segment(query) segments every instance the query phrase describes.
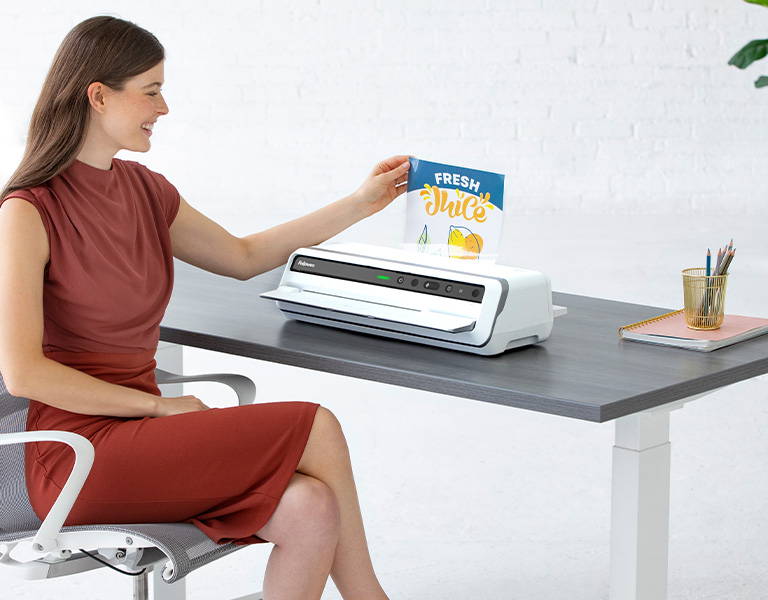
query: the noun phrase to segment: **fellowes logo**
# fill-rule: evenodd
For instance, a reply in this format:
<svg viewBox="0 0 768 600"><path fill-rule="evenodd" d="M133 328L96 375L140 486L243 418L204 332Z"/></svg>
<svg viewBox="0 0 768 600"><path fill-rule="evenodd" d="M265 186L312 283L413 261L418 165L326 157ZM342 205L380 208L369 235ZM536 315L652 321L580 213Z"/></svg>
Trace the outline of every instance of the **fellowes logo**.
<svg viewBox="0 0 768 600"><path fill-rule="evenodd" d="M299 259L297 262L298 266L306 268L315 268L316 265L303 259Z"/></svg>

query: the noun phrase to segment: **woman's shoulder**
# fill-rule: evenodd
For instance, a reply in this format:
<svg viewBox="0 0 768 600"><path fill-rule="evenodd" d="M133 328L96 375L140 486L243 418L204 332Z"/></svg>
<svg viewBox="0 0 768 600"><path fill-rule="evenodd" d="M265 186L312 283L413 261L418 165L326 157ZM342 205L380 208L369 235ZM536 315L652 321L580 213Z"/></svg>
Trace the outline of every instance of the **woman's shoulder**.
<svg viewBox="0 0 768 600"><path fill-rule="evenodd" d="M15 200L25 201L30 210L33 206L45 226L46 232L50 233L51 227L50 207L51 203L51 197L50 190L44 185L12 191L4 198L0 198L0 207L7 201L12 200L8 206L16 205ZM17 209L11 211L15 216L24 215L23 218L28 218L34 212L19 212L20 205L13 207ZM10 211L5 211L6 214Z"/></svg>
<svg viewBox="0 0 768 600"><path fill-rule="evenodd" d="M51 194L49 187L45 184L41 184L27 188L15 190L11 192L4 198L0 198L0 206L7 200L14 198L25 200L40 208L46 205L50 198Z"/></svg>

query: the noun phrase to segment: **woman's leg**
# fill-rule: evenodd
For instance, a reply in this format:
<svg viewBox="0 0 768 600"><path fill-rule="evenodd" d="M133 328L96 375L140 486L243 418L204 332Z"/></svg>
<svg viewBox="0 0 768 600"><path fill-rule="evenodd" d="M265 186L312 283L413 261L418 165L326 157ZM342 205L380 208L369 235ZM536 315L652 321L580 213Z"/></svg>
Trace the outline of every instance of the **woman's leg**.
<svg viewBox="0 0 768 600"><path fill-rule="evenodd" d="M264 600L319 600L327 581L332 565L339 536L340 524L338 505L332 491L323 483L311 477L296 473L293 477L268 523L258 533L259 537L275 544L267 565L263 586Z"/></svg>
<svg viewBox="0 0 768 600"><path fill-rule="evenodd" d="M307 444L294 476L270 520L257 534L275 545L268 564L264 585L264 600L320 599L329 572L344 600L388 600L374 573L367 545L347 444L339 423L330 411L321 407L317 411Z"/></svg>
<svg viewBox="0 0 768 600"><path fill-rule="evenodd" d="M335 496L340 518L340 532L331 569L331 575L338 590L345 600L387 600L386 596L374 572L367 544L347 443L338 420L329 410L319 407L304 453L297 467L298 472L318 480L327 486Z"/></svg>

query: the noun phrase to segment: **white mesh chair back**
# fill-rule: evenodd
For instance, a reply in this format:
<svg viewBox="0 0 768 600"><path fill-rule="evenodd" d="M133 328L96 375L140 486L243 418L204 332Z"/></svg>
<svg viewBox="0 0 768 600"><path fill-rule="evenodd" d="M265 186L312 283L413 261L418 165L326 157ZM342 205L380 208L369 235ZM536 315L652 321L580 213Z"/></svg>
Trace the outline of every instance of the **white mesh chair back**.
<svg viewBox="0 0 768 600"><path fill-rule="evenodd" d="M41 524L31 507L27 493L24 470L24 448L22 444L0 445L0 541L6 541L8 535L23 533L33 533ZM0 373L0 433L15 433L25 431L29 401L9 394ZM16 535L12 538L18 540L20 536Z"/></svg>

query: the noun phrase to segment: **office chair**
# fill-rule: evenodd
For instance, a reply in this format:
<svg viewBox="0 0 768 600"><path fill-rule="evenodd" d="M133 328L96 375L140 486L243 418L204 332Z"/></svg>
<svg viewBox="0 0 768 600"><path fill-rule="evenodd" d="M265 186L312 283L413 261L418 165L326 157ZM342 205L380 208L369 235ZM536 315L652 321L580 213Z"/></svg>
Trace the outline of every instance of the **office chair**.
<svg viewBox="0 0 768 600"><path fill-rule="evenodd" d="M0 374L0 568L28 580L67 576L103 567L111 567L133 576L134 600L149 600L148 574L153 572L155 600L182 600L186 598L185 576L194 570L244 547L232 544L216 545L194 525L183 523L62 526L86 479L94 460L94 448L87 439L77 434L61 431L25 431L29 400L10 395ZM76 452L75 465L55 504L41 523L30 505L25 482L23 444L37 441L55 441L67 444ZM183 376L156 369L157 384L170 384L205 381L224 383L234 389L240 405L254 402L256 388L251 380L240 375L222 374ZM241 597L236 600L261 600L261 593Z"/></svg>

